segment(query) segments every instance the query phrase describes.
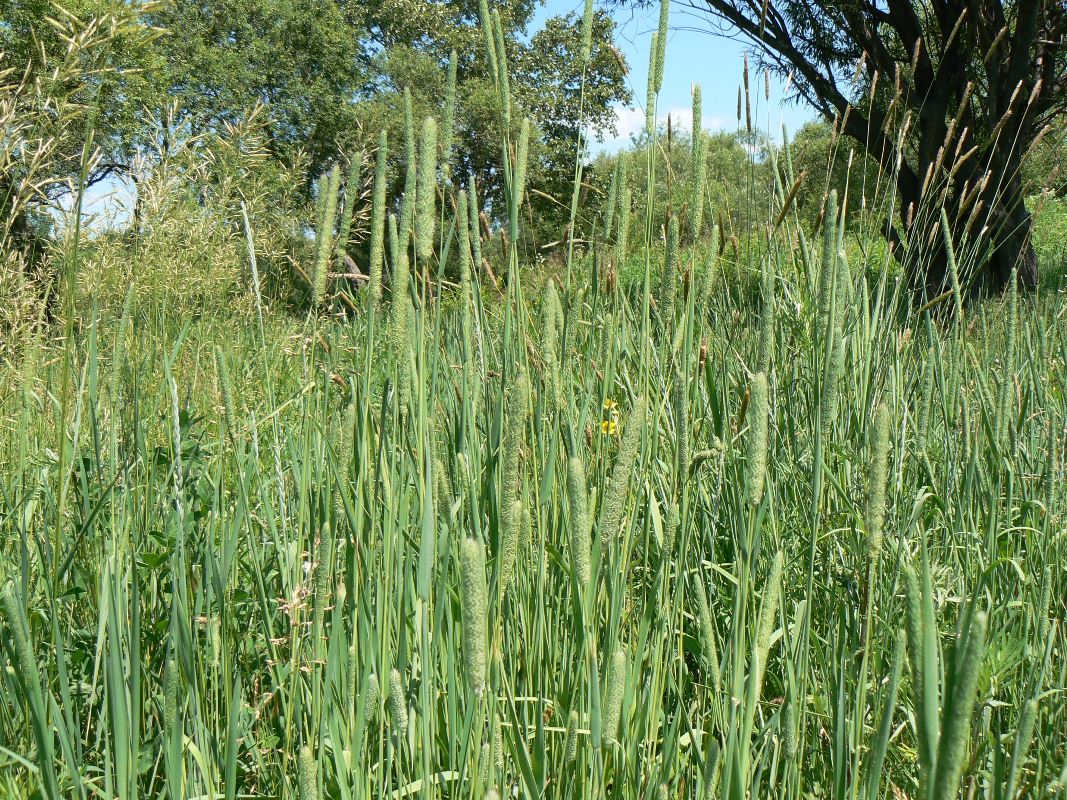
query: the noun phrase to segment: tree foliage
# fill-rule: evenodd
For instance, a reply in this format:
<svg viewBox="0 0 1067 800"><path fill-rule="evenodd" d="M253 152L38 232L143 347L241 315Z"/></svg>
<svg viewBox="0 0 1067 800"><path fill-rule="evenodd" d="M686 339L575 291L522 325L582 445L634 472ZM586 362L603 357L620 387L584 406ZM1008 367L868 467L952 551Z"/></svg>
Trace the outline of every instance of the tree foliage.
<svg viewBox="0 0 1067 800"><path fill-rule="evenodd" d="M187 119L195 132L218 131L225 123L236 124L260 103L268 110L269 146L278 156L289 157L298 149L308 152L310 168L316 173L354 142L357 118L351 98L366 88L369 78L364 29L364 13L359 4L334 0L216 0L208 4L191 0L171 0L146 15L146 22L165 31L158 44L160 64L152 79L163 89L164 102L174 104L176 119Z"/></svg>
<svg viewBox="0 0 1067 800"><path fill-rule="evenodd" d="M500 103L487 62L483 34L478 25L478 3L464 0L438 4L413 4L407 0L382 0L367 7L368 31L376 49L372 58L373 88L360 99L356 112L366 131L387 130L399 163L404 138L402 104L403 89L411 89L415 119L441 114L450 51L457 52L457 99L454 174L474 174L492 213L503 214L503 182L500 143L505 139ZM629 101L625 61L612 44L615 23L607 13L596 12L593 27L593 46L589 68L584 70L580 56L580 18L573 14L548 18L542 29L527 37L535 4L529 1L496 5L501 17L513 87L511 117L514 123L528 115L538 137L531 150L530 183L537 190L529 195L535 214L534 238L558 237L570 202L565 189L570 185L580 132L587 129L595 134L614 130L613 104ZM403 178L399 169L393 169L394 184Z"/></svg>
<svg viewBox="0 0 1067 800"><path fill-rule="evenodd" d="M569 206L577 145L584 129L595 133L616 132L613 104L631 99L625 81L626 67L625 60L612 44L614 22L604 11L596 11L593 18L592 28L594 45L588 69L583 70L580 60L581 18L573 14L550 18L520 55L516 68L517 94L524 109L536 123L541 133L542 146L534 176L540 191L552 198L540 202L543 214L548 215L555 230L546 230L545 235L559 234L558 227L566 217L565 209Z"/></svg>
<svg viewBox="0 0 1067 800"><path fill-rule="evenodd" d="M1036 284L1036 263L1029 243L1031 222L1024 204L1021 164L1032 142L1067 108L1067 9L1060 0L803 0L687 0L687 4L703 11L725 31L739 32L751 42L763 66L789 78L796 92L865 148L897 181L897 218L887 220L885 233L920 289L938 294L946 281L946 258L938 235L940 206L949 212L954 246L984 255L986 279L1003 286L1015 268L1024 284Z"/></svg>
<svg viewBox="0 0 1067 800"><path fill-rule="evenodd" d="M47 0L0 0L0 91L9 102L24 104L16 133L7 130L7 146L22 140L24 152L48 152L48 158L21 158L0 181L7 181L17 172L24 179L33 167L38 199L48 203L69 190L78 173L87 129L91 126L97 155L86 178L91 185L118 170L135 154L146 106L151 106L159 84L153 77L153 65L157 63L158 32L143 24L136 7L120 0L73 0L60 7Z"/></svg>
<svg viewBox="0 0 1067 800"><path fill-rule="evenodd" d="M106 43L76 52L81 77L64 87L45 87L45 94L61 92L91 120L96 148L90 184L118 172L138 182L159 162L194 137L216 135L255 116L263 133L265 151L288 168L299 166L305 172L293 190L307 198L316 175L375 146L381 128L390 133L393 184L403 178L403 90L411 90L416 122L429 115L441 117L450 55L458 54L453 175L474 174L491 215L502 211L502 113L490 73L479 19L481 0L245 0L138 2L119 0L72 0L61 9L49 0L0 0L0 53L9 83L26 73L26 86L46 83L65 40L87 20L120 20ZM530 30L536 0L492 1L488 5L500 16L514 85L512 121L530 117L535 140L531 148L530 198L545 236L561 227L568 201L558 177L570 171L581 131L599 133L613 127L612 104L628 99L625 61L611 43L615 23L604 13L595 14L592 57L587 69L581 59L580 19L573 15L549 18L541 31ZM54 159L48 201L72 186L87 128L64 115L62 157Z"/></svg>

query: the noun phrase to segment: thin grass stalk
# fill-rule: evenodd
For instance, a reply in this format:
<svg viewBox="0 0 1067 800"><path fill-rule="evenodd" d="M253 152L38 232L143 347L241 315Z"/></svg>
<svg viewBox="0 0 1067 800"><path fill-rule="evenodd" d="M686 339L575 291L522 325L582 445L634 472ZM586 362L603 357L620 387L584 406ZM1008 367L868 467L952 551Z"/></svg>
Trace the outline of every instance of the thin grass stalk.
<svg viewBox="0 0 1067 800"><path fill-rule="evenodd" d="M386 230L386 196L388 177L388 141L387 132L383 129L379 136L374 181L372 189L372 202L370 226L369 262L367 287L368 301L372 309L380 303L382 292L382 276L385 250Z"/></svg>

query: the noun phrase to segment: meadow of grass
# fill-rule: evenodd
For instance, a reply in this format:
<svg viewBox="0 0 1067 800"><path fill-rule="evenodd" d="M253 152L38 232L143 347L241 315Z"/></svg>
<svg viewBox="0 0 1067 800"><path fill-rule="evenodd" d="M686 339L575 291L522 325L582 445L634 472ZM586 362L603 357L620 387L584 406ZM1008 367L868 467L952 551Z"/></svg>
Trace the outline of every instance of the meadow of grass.
<svg viewBox="0 0 1067 800"><path fill-rule="evenodd" d="M957 798L1063 797L1067 780L1065 461L1067 352L1062 296L1053 289L966 305L958 289L934 306L914 304L884 248L858 248L838 213L849 201L830 192L817 231L789 201L795 178L784 149L753 246L733 248L706 234L695 199L666 220L630 218L632 183L618 176L588 252L573 250L549 279L525 270L520 227L527 130L515 119L514 141L501 144L510 222L493 280L485 280L476 188L451 177L437 124L409 125L406 191L390 216L382 154L372 198L369 278L341 315L329 301L335 234L340 173L324 177L310 275L311 314L299 321L262 299L254 225L236 214L247 270L239 312L175 313L131 290L113 311L99 313L77 286L78 238L63 250L58 321L30 338L0 383L0 795L13 797L378 798ZM655 145L640 181L655 187ZM496 62L499 91L508 92L506 65ZM486 19L487 51L496 59L492 22Z"/></svg>

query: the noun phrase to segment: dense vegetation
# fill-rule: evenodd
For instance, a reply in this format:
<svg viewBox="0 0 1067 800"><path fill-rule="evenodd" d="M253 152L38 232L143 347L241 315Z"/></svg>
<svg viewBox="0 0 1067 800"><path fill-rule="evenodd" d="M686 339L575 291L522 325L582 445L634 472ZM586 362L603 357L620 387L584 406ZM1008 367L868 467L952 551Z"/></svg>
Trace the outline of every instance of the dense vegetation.
<svg viewBox="0 0 1067 800"><path fill-rule="evenodd" d="M815 0L811 2L731 0L698 0L685 4L749 40L760 64L794 84L798 95L832 119L874 159L897 190L896 215L885 218L885 234L914 285L933 297L952 288L952 252L972 247L987 251L976 264L981 284L1001 289L1011 277L1032 289L1038 282L1038 260L1031 245L1032 221L1026 205L1022 163L1033 146L1067 110L1067 6L1060 0L933 0L929 2L881 2L877 0ZM928 232L939 227L939 217L945 218L948 235L944 246ZM615 0L641 5L649 0ZM932 219L921 212L936 208Z"/></svg>
<svg viewBox="0 0 1067 800"><path fill-rule="evenodd" d="M59 7L46 0L5 0L0 6L0 94L23 118L5 125L5 149L24 153L10 169L0 169L0 246L7 240L7 227L46 227L49 220L41 211L84 181L89 187L112 179L138 184L153 177L172 154L255 118L264 150L278 167L292 174L282 185L307 197L311 182L338 161L346 163L373 149L383 126L397 142L403 138L402 111L404 91L410 90L416 119L440 111L444 101L454 107L452 141L457 169L476 175L488 201L500 202L502 187L498 166L503 117L478 25L479 1L350 0L234 0L131 3L126 0L71 0ZM531 30L536 3L530 0L493 4L500 22L500 44L513 62L509 109L532 120L534 143L530 153L531 207L538 221L529 234L542 235L559 228L573 166L576 137L583 126L600 134L614 129L613 103L629 101L625 60L612 43L615 21L600 10L590 18L590 58L581 59L581 20L574 15L549 17L538 31ZM94 157L80 176L82 150L88 123L92 125ZM450 73L454 78L451 96L444 98Z"/></svg>
<svg viewBox="0 0 1067 800"><path fill-rule="evenodd" d="M140 184L137 218L128 229L93 238L71 223L30 250L8 228L0 395L0 797L558 798L1062 797L1067 789L1067 459L1067 347L1061 289L1067 214L1048 177L1057 167L1034 165L1035 246L1045 270L1039 291L971 301L962 286L920 302L879 236L879 210L895 211L892 182L828 126L811 126L791 140L649 131L631 150L549 176L562 194L562 234L544 259L534 209L535 113L507 100L516 80L501 14L469 18L472 53L495 99L496 188L469 163L448 103L438 119L405 93L362 157L328 158L322 171L278 158L264 111L162 147ZM88 79L78 48L113 39L115 28L85 26L54 74L66 88ZM81 103L16 80L0 111L43 96L76 121ZM665 57L666 12L651 55L648 113L652 121ZM578 65L595 58L593 3L574 27ZM67 140L54 140L84 185L96 162L90 137L78 155ZM957 278L974 268L975 251L954 252L948 226L939 229ZM444 63L441 96L458 96L461 77ZM12 147L0 166L26 164Z"/></svg>

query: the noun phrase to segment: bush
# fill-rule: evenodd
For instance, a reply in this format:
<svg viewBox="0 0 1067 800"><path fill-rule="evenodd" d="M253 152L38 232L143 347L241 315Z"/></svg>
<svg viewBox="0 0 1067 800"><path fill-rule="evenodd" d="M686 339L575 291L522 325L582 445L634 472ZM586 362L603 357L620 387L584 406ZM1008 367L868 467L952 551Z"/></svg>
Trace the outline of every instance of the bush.
<svg viewBox="0 0 1067 800"><path fill-rule="evenodd" d="M1067 270L1067 198L1057 196L1049 191L1030 199L1030 207L1034 222L1033 243L1044 278L1051 277L1055 280L1063 277Z"/></svg>
<svg viewBox="0 0 1067 800"><path fill-rule="evenodd" d="M208 311L232 310L236 291L242 287L251 288L248 250L243 215L247 211L262 282L274 297L285 299L293 287L290 263L302 246L302 196L298 188L303 168L285 166L267 154L259 120L254 115L213 137L189 139L157 162L138 183L136 209L127 231L109 234L86 244L88 255L79 277L80 291L106 309L119 307L131 285L139 307L156 309L181 316ZM251 293L245 293L245 307L251 311Z"/></svg>
<svg viewBox="0 0 1067 800"><path fill-rule="evenodd" d="M0 363L17 359L22 346L29 338L37 321L44 315L46 298L40 288L49 283L40 266L29 266L21 255L13 252L6 253L0 252Z"/></svg>

